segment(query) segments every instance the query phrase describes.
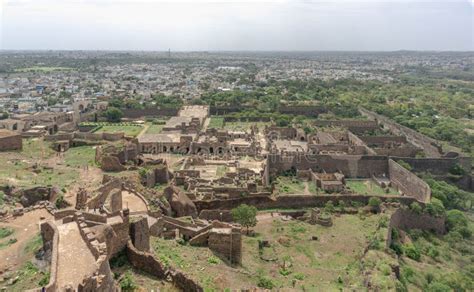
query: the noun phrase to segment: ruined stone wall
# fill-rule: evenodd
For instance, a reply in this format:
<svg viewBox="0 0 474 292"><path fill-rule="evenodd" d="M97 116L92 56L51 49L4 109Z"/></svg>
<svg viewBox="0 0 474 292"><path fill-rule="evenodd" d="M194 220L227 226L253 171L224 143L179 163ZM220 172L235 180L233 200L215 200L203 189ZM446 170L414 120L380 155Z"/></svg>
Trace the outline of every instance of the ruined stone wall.
<svg viewBox="0 0 474 292"><path fill-rule="evenodd" d="M378 128L378 124L374 121L354 120L316 120L315 122L314 120L314 125L320 127L343 127L349 129L351 132L356 133L363 133L365 132L374 130Z"/></svg>
<svg viewBox="0 0 474 292"><path fill-rule="evenodd" d="M196 292L204 291L203 289L198 283L188 276L179 270L169 269L164 266L153 254L145 252L140 251L134 247L131 241L128 241L126 251L128 260L134 268L144 271L160 279L165 279L168 275L175 286L183 291Z"/></svg>
<svg viewBox="0 0 474 292"><path fill-rule="evenodd" d="M29 292L38 292L42 291L49 292L53 292L57 291L56 278L58 267L58 254L59 234L58 230L55 224L51 222L45 222L40 225L41 233L43 240L43 249L47 250L51 250L50 275L49 283L45 287L41 287L29 290Z"/></svg>
<svg viewBox="0 0 474 292"><path fill-rule="evenodd" d="M441 235L446 233L445 217L436 217L426 214L417 214L409 210L403 209L399 209L391 216L388 228L388 233L386 245L389 248L392 242L392 229L395 228L400 229L406 231L412 229L418 229L422 230L431 231Z"/></svg>
<svg viewBox="0 0 474 292"><path fill-rule="evenodd" d="M211 251L215 252L219 255L224 257L232 263L237 264L241 264L242 260L242 248L241 229L239 228L231 227L229 233L223 232L214 231L212 228L210 232L209 231L208 246Z"/></svg>
<svg viewBox="0 0 474 292"><path fill-rule="evenodd" d="M223 210L217 209L209 210L205 209L207 210L201 210L199 214L199 219L202 219L210 221L217 220L223 222L232 222L233 220L232 213L228 210Z"/></svg>
<svg viewBox="0 0 474 292"><path fill-rule="evenodd" d="M406 195L414 198L421 202L426 203L430 201L431 195L431 189L424 181L408 170L401 166L397 163L391 159L389 159L389 177L392 185L396 187L400 190Z"/></svg>
<svg viewBox="0 0 474 292"><path fill-rule="evenodd" d="M318 196L312 195L289 195L279 196L274 199L268 196L253 196L230 199L222 200L221 199L204 201L204 200L193 201L198 210L220 209L229 210L237 207L242 204L252 205L260 209L273 209L277 208L290 209L295 209L313 207L323 207L328 201L337 202L341 200L349 204L352 202L358 202L366 205L372 196L368 195L334 195L322 195ZM403 204L408 205L417 200L411 197L391 196L379 197L383 201L390 200L388 199L396 200Z"/></svg>
<svg viewBox="0 0 474 292"><path fill-rule="evenodd" d="M376 122L382 125L384 129L388 129L391 133L395 135L406 136L407 140L416 146L418 146L424 149L425 153L428 157L439 158L443 152L440 144L435 140L407 127L401 125L384 116L378 114L374 112L369 111L365 109L360 108L359 110L363 115Z"/></svg>
<svg viewBox="0 0 474 292"><path fill-rule="evenodd" d="M471 159L468 157L442 158L422 158L400 157L393 157L391 158L397 161L400 160L406 161L412 167L412 171L417 172L428 172L437 175L441 175L449 173L450 169L456 165L461 166L467 173L471 173Z"/></svg>
<svg viewBox="0 0 474 292"><path fill-rule="evenodd" d="M54 141L52 142L61 141L69 141L73 140L74 136L74 134L72 133L62 133L60 134L50 135L44 136L44 140L47 141Z"/></svg>
<svg viewBox="0 0 474 292"><path fill-rule="evenodd" d="M22 149L22 136L18 134L12 134L14 135L4 137L0 137L0 151L20 150Z"/></svg>
<svg viewBox="0 0 474 292"><path fill-rule="evenodd" d="M122 188L122 183L119 179L113 178L100 187L95 191L96 195L92 198L88 200L87 205L89 209L99 208L100 206L104 204L109 194L113 189Z"/></svg>
<svg viewBox="0 0 474 292"><path fill-rule="evenodd" d="M327 112L327 109L323 106L317 106L304 105L300 106L280 106L278 110L281 114L301 115L311 117L317 117L319 114Z"/></svg>
<svg viewBox="0 0 474 292"><path fill-rule="evenodd" d="M380 176L388 174L388 158L383 156L353 155L289 155L273 154L269 156L268 161L272 175L275 175L291 169L292 168L305 170L310 169L316 172L340 172L349 178L371 178L373 175Z"/></svg>
<svg viewBox="0 0 474 292"><path fill-rule="evenodd" d="M160 117L164 116L166 117L177 116L178 114L179 109L177 108L147 108L145 109L123 109L123 117L126 118L134 119L146 117Z"/></svg>

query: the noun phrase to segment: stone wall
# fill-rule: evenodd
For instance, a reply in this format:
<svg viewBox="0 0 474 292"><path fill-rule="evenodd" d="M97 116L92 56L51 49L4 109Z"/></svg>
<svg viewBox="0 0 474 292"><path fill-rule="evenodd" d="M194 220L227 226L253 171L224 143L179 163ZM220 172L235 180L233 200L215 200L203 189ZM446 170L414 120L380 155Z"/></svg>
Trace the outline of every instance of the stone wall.
<svg viewBox="0 0 474 292"><path fill-rule="evenodd" d="M341 127L346 128L352 132L355 133L363 133L365 132L374 130L378 128L378 124L374 121L354 120L316 120L315 122L314 120L314 125L320 127Z"/></svg>
<svg viewBox="0 0 474 292"><path fill-rule="evenodd" d="M231 264L241 264L242 260L242 249L241 228L232 227L230 228L212 228L209 233L208 244L209 249L214 252L223 257L229 260Z"/></svg>
<svg viewBox="0 0 474 292"><path fill-rule="evenodd" d="M313 117L317 117L319 114L327 112L327 110L325 107L321 106L302 105L300 106L280 106L278 110L281 114L301 115L306 116Z"/></svg>
<svg viewBox="0 0 474 292"><path fill-rule="evenodd" d="M225 210L215 209L211 210L205 209L207 210L201 210L199 214L199 219L203 219L209 221L218 220L222 222L232 222L233 220L232 214L229 210Z"/></svg>
<svg viewBox="0 0 474 292"><path fill-rule="evenodd" d="M222 200L210 200L206 201L202 200L194 201L196 206L199 211L203 210L216 209L230 210L237 207L242 204L252 205L260 209L273 209L277 208L286 209L295 209L313 207L323 207L328 201L337 202L341 200L348 204L352 202L358 202L366 205L372 196L368 195L334 195L321 195L317 196L313 195L286 195L273 198L266 196L253 196ZM410 197L392 196L379 197L383 201L392 200L396 200L405 205L409 205L416 200Z"/></svg>
<svg viewBox="0 0 474 292"><path fill-rule="evenodd" d="M388 228L388 233L386 245L388 247L390 247L392 240L392 229L395 228L400 229L406 231L412 229L418 229L422 230L431 231L441 235L446 233L445 217L436 217L426 214L417 214L409 210L403 209L397 209L393 215L391 216Z"/></svg>
<svg viewBox="0 0 474 292"><path fill-rule="evenodd" d="M342 173L349 178L371 178L373 175L378 176L382 176L388 174L388 158L384 156L360 155L306 155L302 154L298 155L270 154L267 160L272 176L294 168L297 170L304 170L311 169L315 172L327 172L331 173L338 172Z"/></svg>
<svg viewBox="0 0 474 292"><path fill-rule="evenodd" d="M417 146L424 149L425 154L429 157L440 158L443 152L441 145L435 140L407 127L401 125L384 116L378 114L362 108L358 110L365 116L383 126L384 129L388 129L392 134L406 137L408 141Z"/></svg>
<svg viewBox="0 0 474 292"><path fill-rule="evenodd" d="M397 163L393 160L389 158L389 177L392 185L396 187L400 190L406 195L412 197L421 202L426 203L430 202L431 194L431 190L429 186L421 179L414 174Z"/></svg>
<svg viewBox="0 0 474 292"><path fill-rule="evenodd" d="M182 272L178 270L170 269L166 268L153 254L145 252L140 251L134 247L130 240L127 244L126 253L127 251L127 257L132 266L137 269L144 271L160 279L166 279L169 275L174 285L182 291L197 292L203 291L203 289L198 283Z"/></svg>
<svg viewBox="0 0 474 292"><path fill-rule="evenodd" d="M13 132L11 132L11 134L3 136L2 136L0 132L0 151L22 150L22 136Z"/></svg>
<svg viewBox="0 0 474 292"><path fill-rule="evenodd" d="M422 158L400 157L393 157L391 158L397 161L400 160L406 161L412 167L412 171L417 172L428 172L437 175L441 175L448 174L451 168L457 165L461 166L467 173L471 173L471 159L468 157L458 157L450 158L446 157L442 158Z"/></svg>
<svg viewBox="0 0 474 292"><path fill-rule="evenodd" d="M161 117L165 116L166 117L177 116L179 109L177 108L148 108L144 109L123 109L123 116L124 118L135 119L147 117Z"/></svg>

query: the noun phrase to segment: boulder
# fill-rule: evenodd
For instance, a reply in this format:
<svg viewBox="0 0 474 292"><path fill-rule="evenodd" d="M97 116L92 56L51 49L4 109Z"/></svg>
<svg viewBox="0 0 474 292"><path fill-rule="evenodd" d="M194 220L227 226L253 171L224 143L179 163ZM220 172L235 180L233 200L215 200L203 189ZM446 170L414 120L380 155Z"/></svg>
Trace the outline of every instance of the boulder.
<svg viewBox="0 0 474 292"><path fill-rule="evenodd" d="M190 216L196 219L197 215L197 209L195 205L184 192L181 191L178 187L174 186L169 186L164 190L164 194L171 207L172 211L174 212L177 217Z"/></svg>
<svg viewBox="0 0 474 292"><path fill-rule="evenodd" d="M102 171L109 171L116 172L125 170L125 167L121 164L119 159L115 156L107 155L102 156L100 163Z"/></svg>

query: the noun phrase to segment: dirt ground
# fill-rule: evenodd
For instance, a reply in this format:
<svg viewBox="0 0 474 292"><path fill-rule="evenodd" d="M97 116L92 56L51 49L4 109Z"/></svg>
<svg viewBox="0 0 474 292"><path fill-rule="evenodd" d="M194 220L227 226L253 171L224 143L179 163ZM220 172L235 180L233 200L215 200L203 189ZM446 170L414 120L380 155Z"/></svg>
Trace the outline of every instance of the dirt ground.
<svg viewBox="0 0 474 292"><path fill-rule="evenodd" d="M14 228L14 233L6 238L15 238L17 242L0 250L0 271L3 271L7 269L14 270L23 265L26 261L30 259L32 255L26 252L25 249L26 244L36 236L40 231L39 224L43 221L52 219L52 215L43 209L39 209L26 213L22 216L12 218L5 222L0 222L0 227ZM40 218L46 218L43 220Z"/></svg>

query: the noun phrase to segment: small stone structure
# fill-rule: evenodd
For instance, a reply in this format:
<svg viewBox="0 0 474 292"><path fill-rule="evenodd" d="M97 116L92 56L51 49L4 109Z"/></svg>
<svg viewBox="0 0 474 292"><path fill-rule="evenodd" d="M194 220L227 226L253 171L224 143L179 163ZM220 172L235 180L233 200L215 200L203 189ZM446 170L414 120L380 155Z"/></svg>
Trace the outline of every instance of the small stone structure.
<svg viewBox="0 0 474 292"><path fill-rule="evenodd" d="M21 135L15 132L8 130L4 129L0 129L0 151L22 150L22 139Z"/></svg>

